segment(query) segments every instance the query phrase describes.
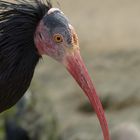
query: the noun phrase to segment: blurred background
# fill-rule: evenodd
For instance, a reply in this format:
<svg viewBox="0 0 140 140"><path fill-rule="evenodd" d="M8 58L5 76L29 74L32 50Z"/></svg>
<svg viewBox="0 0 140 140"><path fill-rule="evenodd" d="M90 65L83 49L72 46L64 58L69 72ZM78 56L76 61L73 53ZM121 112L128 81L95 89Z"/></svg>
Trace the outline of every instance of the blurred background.
<svg viewBox="0 0 140 140"><path fill-rule="evenodd" d="M54 0L54 5L60 8L69 18L72 24L75 28L78 34L80 43L81 53L82 56L88 69L105 110L111 133L112 140L140 140L140 73L140 12L140 0L68 0L58 0L58 3ZM23 140L103 140L100 126L96 116L89 103L82 91L64 68L59 64L50 58L45 56L40 62L37 67L32 83L28 92L17 105L8 111L1 114L0 119L0 140L21 140L21 139L11 135L14 134L22 135Z"/></svg>

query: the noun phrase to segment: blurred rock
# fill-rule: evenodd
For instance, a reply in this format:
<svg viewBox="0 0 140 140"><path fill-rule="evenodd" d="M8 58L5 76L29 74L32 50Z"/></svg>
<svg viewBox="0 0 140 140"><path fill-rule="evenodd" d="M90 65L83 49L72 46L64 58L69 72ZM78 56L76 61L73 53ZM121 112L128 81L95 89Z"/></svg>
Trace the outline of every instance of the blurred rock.
<svg viewBox="0 0 140 140"><path fill-rule="evenodd" d="M135 124L131 123L123 123L125 124L121 124L115 127L112 132L111 136L111 140L140 140L140 130Z"/></svg>
<svg viewBox="0 0 140 140"><path fill-rule="evenodd" d="M94 136L92 135L91 134L91 129L90 131L88 127L87 130L85 126L85 129L83 125L82 128L80 128L77 126L76 125L74 129L74 127L66 129L63 133L62 135L61 133L61 136L60 140L93 140ZM89 130L89 133L86 131Z"/></svg>

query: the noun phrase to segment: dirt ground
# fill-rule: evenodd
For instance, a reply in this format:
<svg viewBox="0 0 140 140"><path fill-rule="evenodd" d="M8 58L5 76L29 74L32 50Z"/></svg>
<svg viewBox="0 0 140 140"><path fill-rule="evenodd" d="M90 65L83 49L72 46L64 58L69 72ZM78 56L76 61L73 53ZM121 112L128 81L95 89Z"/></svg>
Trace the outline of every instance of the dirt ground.
<svg viewBox="0 0 140 140"><path fill-rule="evenodd" d="M140 20L139 16L140 10L140 0L85 0L59 0L60 5L56 3L57 7L61 8L68 17L78 33L80 44L81 54L85 61L87 67L104 106L111 133L116 126L125 123L132 123L139 127L140 123L140 73ZM86 97L84 95L81 90L68 73L62 66L50 58L45 57L40 62L36 70L34 78L30 89L34 94L37 101L36 109L45 116L47 116L49 112L46 113L45 107L47 111L47 100L52 103L52 107L58 122L58 133L60 140L103 140L101 130L96 115L91 109Z"/></svg>

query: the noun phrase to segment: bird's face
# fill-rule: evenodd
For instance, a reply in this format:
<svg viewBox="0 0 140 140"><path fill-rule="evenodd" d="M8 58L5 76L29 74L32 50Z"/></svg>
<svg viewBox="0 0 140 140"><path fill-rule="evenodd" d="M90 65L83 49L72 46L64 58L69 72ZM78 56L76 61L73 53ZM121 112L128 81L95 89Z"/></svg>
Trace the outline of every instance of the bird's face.
<svg viewBox="0 0 140 140"><path fill-rule="evenodd" d="M65 57L70 54L74 52L76 51L74 50L79 50L79 44L77 35L74 29L65 16L59 9L53 8L48 11L48 12L41 21L36 32L35 39L35 41L36 43L40 54L46 54L51 57L55 59L60 62L61 62L65 61Z"/></svg>
<svg viewBox="0 0 140 140"><path fill-rule="evenodd" d="M95 110L99 119L103 132L105 139L105 140L109 140L109 134L106 120L104 114L102 106L94 88L90 77L80 55L78 39L77 35L74 29L65 16L60 10L55 8L51 8L46 14L40 22L37 28L35 36L35 43L39 53L41 55L45 54L53 58L63 64L74 78L85 93L88 97L91 103L91 104Z"/></svg>

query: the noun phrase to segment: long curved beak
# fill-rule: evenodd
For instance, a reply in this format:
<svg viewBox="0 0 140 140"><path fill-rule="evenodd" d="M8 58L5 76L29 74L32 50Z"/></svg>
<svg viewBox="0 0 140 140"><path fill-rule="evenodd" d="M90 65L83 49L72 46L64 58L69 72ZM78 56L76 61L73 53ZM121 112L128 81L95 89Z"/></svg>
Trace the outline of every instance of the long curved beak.
<svg viewBox="0 0 140 140"><path fill-rule="evenodd" d="M64 62L63 62L67 69L77 82L89 99L89 100L97 115L100 122L100 123L102 130L104 138L104 140L110 140L108 125L106 119L103 108L101 104L100 100L96 93L95 89L92 82L87 70L82 59L80 55L80 51L78 49L73 52L66 55Z"/></svg>

